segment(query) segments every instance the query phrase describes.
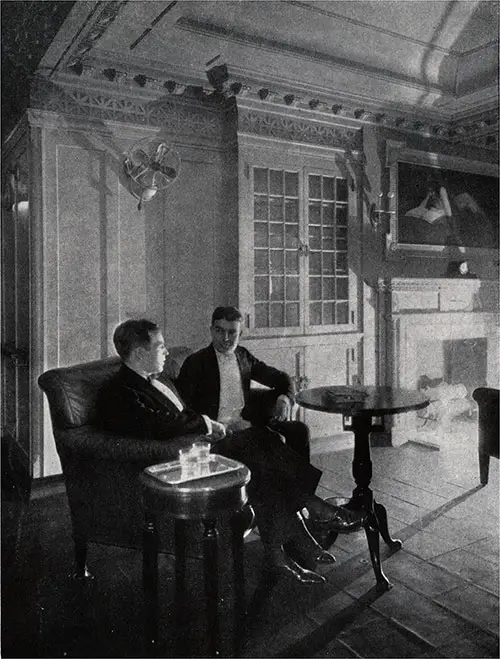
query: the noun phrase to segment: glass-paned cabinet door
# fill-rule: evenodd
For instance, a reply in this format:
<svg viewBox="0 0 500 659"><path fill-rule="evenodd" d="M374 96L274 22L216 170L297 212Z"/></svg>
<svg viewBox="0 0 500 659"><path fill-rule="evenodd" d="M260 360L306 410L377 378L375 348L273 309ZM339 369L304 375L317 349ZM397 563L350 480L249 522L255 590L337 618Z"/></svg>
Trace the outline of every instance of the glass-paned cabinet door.
<svg viewBox="0 0 500 659"><path fill-rule="evenodd" d="M254 328L299 328L301 324L300 311L301 304L299 251L300 243L299 206L299 172L255 167L253 171L253 224L254 240L253 244Z"/></svg>
<svg viewBox="0 0 500 659"><path fill-rule="evenodd" d="M255 335L321 333L351 329L355 321L355 306L356 286L350 266L350 235L349 218L352 211L352 195L346 179L329 170L313 169L302 164L300 167L248 166L248 185L243 203L243 211L240 229L240 303L248 314L248 326Z"/></svg>
<svg viewBox="0 0 500 659"><path fill-rule="evenodd" d="M332 175L307 172L306 177L307 207L305 219L308 231L308 257L306 261L308 295L306 324L311 328L322 328L348 325L351 319L350 310L349 253L349 233L348 229L349 205L348 184L345 178Z"/></svg>

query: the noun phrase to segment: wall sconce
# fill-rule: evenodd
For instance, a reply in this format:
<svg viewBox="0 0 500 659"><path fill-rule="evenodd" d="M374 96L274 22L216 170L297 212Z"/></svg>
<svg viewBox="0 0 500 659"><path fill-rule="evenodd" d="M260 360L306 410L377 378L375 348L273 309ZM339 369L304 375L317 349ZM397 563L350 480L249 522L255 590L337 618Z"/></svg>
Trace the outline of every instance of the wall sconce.
<svg viewBox="0 0 500 659"><path fill-rule="evenodd" d="M377 204L373 203L371 205L369 215L370 222L374 228L377 228L384 219L388 219L396 213L396 211L391 209L395 195L389 192L386 196L384 193L379 193ZM384 197L388 200L387 209L382 209L382 204Z"/></svg>

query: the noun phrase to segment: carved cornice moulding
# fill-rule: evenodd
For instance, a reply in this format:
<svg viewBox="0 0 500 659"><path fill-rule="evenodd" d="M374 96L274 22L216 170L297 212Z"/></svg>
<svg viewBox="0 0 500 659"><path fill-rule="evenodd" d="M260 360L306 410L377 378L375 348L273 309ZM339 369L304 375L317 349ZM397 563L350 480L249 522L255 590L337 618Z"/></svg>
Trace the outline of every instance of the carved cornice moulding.
<svg viewBox="0 0 500 659"><path fill-rule="evenodd" d="M368 101L349 99L337 94L316 96L311 92L279 89L254 82L241 81L230 75L221 94L226 98L242 98L259 103L271 103L282 110L290 108L298 108L314 114L320 121L328 116L352 120L359 126L366 124L376 125L408 133L416 133L424 137L442 139L452 143L471 144L489 149L497 149L499 142L499 110L497 105L461 118L451 119L438 113L424 113L412 108L383 108ZM190 94L195 90L200 99L210 100L214 95L214 90L204 81L197 86L196 81L154 72L150 75L106 67L102 64L88 59L67 66L62 74L57 74L53 79L57 80L58 75L78 81L81 86L100 84L111 89L119 89L121 93L169 94L175 96Z"/></svg>
<svg viewBox="0 0 500 659"><path fill-rule="evenodd" d="M73 54L69 64L79 63L83 58L101 38L108 28L116 19L122 7L126 5L129 0L113 0L104 3L104 7L101 12L97 14L96 19L89 25L89 29L83 37Z"/></svg>

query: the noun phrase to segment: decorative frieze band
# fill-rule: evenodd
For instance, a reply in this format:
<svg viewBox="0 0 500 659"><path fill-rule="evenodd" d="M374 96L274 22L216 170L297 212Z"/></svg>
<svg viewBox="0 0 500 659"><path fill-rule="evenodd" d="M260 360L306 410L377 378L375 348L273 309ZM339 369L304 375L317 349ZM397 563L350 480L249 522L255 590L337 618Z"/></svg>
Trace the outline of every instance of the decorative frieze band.
<svg viewBox="0 0 500 659"><path fill-rule="evenodd" d="M30 102L32 108L95 121L119 121L146 126L160 127L174 134L183 134L218 140L222 139L225 113L216 108L210 107L201 103L196 106L182 101L175 97L166 97L150 101L134 98L125 98L104 93L66 87L51 83L44 78L38 78L32 83Z"/></svg>
<svg viewBox="0 0 500 659"><path fill-rule="evenodd" d="M265 137L269 137L296 142L300 142L333 148L340 148L350 150L360 150L362 146L362 131L358 129L327 124L274 113L256 111L244 109L238 109L238 128L239 132Z"/></svg>

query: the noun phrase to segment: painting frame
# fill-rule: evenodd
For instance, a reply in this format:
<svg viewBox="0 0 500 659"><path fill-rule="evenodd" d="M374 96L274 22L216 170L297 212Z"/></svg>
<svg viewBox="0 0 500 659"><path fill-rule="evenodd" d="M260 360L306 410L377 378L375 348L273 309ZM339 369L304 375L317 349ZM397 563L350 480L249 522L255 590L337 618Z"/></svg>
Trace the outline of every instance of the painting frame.
<svg viewBox="0 0 500 659"><path fill-rule="evenodd" d="M387 140L386 165L389 169L389 195L392 202L388 232L386 236L386 253L388 258L406 255L437 257L449 259L451 255L469 257L488 257L498 252L499 221L498 192L499 167L494 163L470 160L454 156L408 149L404 143ZM441 207L441 212L423 213L422 208L432 206L434 197L434 207ZM485 235L479 229L479 221L489 229ZM448 210L449 216L443 210L443 206ZM432 180L432 186L425 185ZM492 185L495 190L491 196Z"/></svg>

